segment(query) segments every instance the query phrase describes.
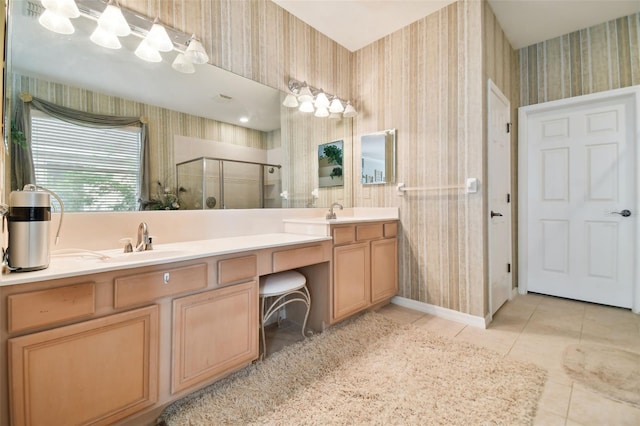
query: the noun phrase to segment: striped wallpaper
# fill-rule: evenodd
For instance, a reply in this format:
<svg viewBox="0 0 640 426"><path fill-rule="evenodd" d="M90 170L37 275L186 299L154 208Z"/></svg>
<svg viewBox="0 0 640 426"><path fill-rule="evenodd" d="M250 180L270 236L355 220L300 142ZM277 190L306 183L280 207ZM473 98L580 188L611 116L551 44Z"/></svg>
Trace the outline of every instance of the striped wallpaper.
<svg viewBox="0 0 640 426"><path fill-rule="evenodd" d="M463 183L467 177L478 177L482 183L485 172L484 107L483 91L485 76L477 70L483 69L483 3L474 1L459 1L362 49L355 53L355 87L361 112L355 124L354 158L359 158L359 142L361 135L388 128L397 128L397 180L409 187L441 187ZM482 192L468 195L461 191L438 190L411 193L399 198L394 185L366 186L355 184L354 189L354 206L399 206L401 215L402 233L400 240L400 296L483 317L487 310L485 297L486 269L484 204ZM511 55L500 73L511 82ZM503 45L503 52L511 49ZM354 173L360 173L356 165Z"/></svg>
<svg viewBox="0 0 640 426"><path fill-rule="evenodd" d="M318 144L344 138L346 183L342 190L321 190L318 206L338 199L356 206L400 207L401 222L400 251L400 295L406 297L482 317L487 313L486 220L486 203L482 186L486 172L486 124L486 77L492 77L509 97L517 86L515 58L485 1L461 0L354 53L336 44L268 0L121 0L122 5L149 16L158 16L162 21L183 31L200 35L213 64L284 91L289 77L307 81L343 98L352 98L361 114L352 122L344 121L321 128L302 130L304 126L283 127L282 139L293 135L296 142L289 147L282 146L282 157L308 157L304 162L291 161L293 181L286 182L297 193L297 184L310 179L314 172L313 159ZM480 193L470 194L443 190L398 196L394 184L367 186L360 185L360 136L388 128L397 128L397 179L409 186L436 187L462 183L468 177L479 177L481 184ZM267 145L276 147L278 143L268 140ZM300 191L309 191L305 184ZM157 161L165 160L160 153Z"/></svg>
<svg viewBox="0 0 640 426"><path fill-rule="evenodd" d="M527 47L519 49L520 63L520 74L521 106L528 105L640 84L640 13L631 15L613 20Z"/></svg>

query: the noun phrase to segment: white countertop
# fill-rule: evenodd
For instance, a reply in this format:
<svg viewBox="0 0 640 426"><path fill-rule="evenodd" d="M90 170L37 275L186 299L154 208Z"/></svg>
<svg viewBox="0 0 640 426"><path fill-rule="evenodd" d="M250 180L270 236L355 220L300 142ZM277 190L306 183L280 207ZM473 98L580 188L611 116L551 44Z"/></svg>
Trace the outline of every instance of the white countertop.
<svg viewBox="0 0 640 426"><path fill-rule="evenodd" d="M254 250L330 240L328 236L295 234L289 233L272 233L214 239L154 245L154 249L146 252L123 253L122 249L98 251L80 251L66 250L64 254L58 254L53 250L49 267L42 270L30 272L14 272L2 275L0 286L14 285L61 278L153 265Z"/></svg>
<svg viewBox="0 0 640 426"><path fill-rule="evenodd" d="M373 222L398 221L397 215L377 216L341 216L338 210L336 219L327 219L323 217L315 217L287 218L283 219L285 232L297 234L324 236L331 236L331 225L341 225L363 223Z"/></svg>
<svg viewBox="0 0 640 426"><path fill-rule="evenodd" d="M397 220L399 219L396 217L373 217L351 216L339 216L335 219L327 219L323 217L303 218L287 218L283 219L283 223L298 223L332 225L367 222L375 222Z"/></svg>

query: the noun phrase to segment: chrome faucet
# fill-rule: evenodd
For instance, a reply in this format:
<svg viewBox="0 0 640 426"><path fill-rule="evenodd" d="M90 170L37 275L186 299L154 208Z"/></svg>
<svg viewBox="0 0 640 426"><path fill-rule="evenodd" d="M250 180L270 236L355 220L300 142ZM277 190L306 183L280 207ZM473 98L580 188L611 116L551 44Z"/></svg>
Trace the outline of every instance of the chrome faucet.
<svg viewBox="0 0 640 426"><path fill-rule="evenodd" d="M333 209L334 209L335 206L339 207L341 211L343 208L344 207L340 204L336 202L334 202L329 209L329 211L326 216L327 221L328 220L333 219L337 219L336 214Z"/></svg>
<svg viewBox="0 0 640 426"><path fill-rule="evenodd" d="M144 251L153 249L152 244L152 240L149 236L148 230L148 226L145 222L141 222L138 228L137 236L136 251Z"/></svg>

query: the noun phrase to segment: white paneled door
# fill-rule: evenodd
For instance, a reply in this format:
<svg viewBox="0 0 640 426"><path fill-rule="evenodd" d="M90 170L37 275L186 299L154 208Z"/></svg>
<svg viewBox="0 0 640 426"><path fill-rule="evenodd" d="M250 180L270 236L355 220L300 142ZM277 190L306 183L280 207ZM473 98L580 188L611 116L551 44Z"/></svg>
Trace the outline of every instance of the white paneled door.
<svg viewBox="0 0 640 426"><path fill-rule="evenodd" d="M634 287L635 236L637 179L634 168L636 160L635 146L636 130L635 98L631 96L617 96L552 108L528 114L526 131L527 151L520 154L526 156L528 172L526 178L526 234L527 270L526 283L528 291L627 308L632 307Z"/></svg>
<svg viewBox="0 0 640 426"><path fill-rule="evenodd" d="M511 242L511 193L510 108L510 104L508 100L495 84L489 79L488 88L488 181L489 253L490 309L492 316L511 296L513 284L511 270L512 257Z"/></svg>

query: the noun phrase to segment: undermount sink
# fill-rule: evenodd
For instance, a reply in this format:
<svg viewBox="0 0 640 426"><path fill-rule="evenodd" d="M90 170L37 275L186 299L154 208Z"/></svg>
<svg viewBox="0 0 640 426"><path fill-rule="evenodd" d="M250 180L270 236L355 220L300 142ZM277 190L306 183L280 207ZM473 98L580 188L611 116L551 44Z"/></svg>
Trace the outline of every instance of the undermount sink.
<svg viewBox="0 0 640 426"><path fill-rule="evenodd" d="M175 257L187 255L191 252L190 251L184 250L152 250L148 251L135 252L127 253L123 253L103 259L101 260L106 263L120 263L141 261Z"/></svg>

